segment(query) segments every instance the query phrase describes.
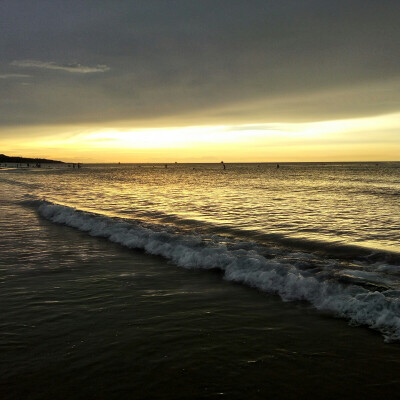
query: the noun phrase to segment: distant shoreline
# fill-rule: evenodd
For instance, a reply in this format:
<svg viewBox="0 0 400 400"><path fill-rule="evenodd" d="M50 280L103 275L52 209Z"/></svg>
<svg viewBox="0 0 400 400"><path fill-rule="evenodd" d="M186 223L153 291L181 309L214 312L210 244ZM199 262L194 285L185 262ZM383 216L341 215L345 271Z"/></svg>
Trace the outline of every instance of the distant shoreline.
<svg viewBox="0 0 400 400"><path fill-rule="evenodd" d="M7 156L3 154L0 154L0 163L17 163L32 164L47 163L56 164L54 163L60 164L64 164L64 162L55 160L51 160L39 158L33 158L17 157L13 157Z"/></svg>

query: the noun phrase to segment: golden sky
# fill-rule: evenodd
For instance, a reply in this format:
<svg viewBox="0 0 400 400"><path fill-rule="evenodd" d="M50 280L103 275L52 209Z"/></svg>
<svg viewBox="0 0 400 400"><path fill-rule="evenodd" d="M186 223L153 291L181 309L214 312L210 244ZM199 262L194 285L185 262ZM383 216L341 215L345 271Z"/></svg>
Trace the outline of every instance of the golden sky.
<svg viewBox="0 0 400 400"><path fill-rule="evenodd" d="M305 123L283 123L235 125L160 127L139 129L90 127L62 127L52 126L35 127L39 133L28 140L22 135L17 134L13 137L0 140L1 148L10 148L10 153L83 162L218 162L223 159L229 162L338 161L390 161L397 160L400 153L400 143L398 133L400 113L374 117Z"/></svg>
<svg viewBox="0 0 400 400"><path fill-rule="evenodd" d="M149 0L142 2L115 1L111 2L65 2L58 0L42 2L4 0L0 4L0 46L4 50L0 62L0 154L47 158L84 162L207 162L368 161L400 160L400 74L398 64L400 57L400 3L396 0L383 2L354 0L350 1L290 0L279 2L268 0L175 1Z"/></svg>

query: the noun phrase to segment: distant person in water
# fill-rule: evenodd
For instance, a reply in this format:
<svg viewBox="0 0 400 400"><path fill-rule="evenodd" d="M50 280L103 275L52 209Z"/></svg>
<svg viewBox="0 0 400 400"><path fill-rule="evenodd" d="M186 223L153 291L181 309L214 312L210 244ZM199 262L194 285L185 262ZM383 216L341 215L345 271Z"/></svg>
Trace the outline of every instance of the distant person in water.
<svg viewBox="0 0 400 400"><path fill-rule="evenodd" d="M221 163L222 164L224 171L226 168L226 166L222 160Z"/></svg>
<svg viewBox="0 0 400 400"><path fill-rule="evenodd" d="M278 170L280 167L280 165L278 163L276 167Z"/></svg>

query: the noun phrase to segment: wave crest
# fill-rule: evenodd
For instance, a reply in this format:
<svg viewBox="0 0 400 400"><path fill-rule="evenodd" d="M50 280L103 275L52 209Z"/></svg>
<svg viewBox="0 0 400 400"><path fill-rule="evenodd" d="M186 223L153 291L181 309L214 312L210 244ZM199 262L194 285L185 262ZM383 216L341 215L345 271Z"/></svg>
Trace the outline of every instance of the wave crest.
<svg viewBox="0 0 400 400"><path fill-rule="evenodd" d="M79 210L67 206L41 201L38 212L48 220L87 232L93 236L102 237L129 248L142 249L151 254L161 256L182 267L189 268L218 269L222 271L226 280L242 283L266 292L277 294L285 301L306 300L319 310L328 310L342 317L348 318L354 324L367 325L382 332L387 341L400 340L400 290L373 291L361 286L349 284L341 284L330 275L302 268L304 257L298 258L277 255L268 259L255 248L236 248L220 241L196 235L182 235L169 230L158 230L142 225Z"/></svg>

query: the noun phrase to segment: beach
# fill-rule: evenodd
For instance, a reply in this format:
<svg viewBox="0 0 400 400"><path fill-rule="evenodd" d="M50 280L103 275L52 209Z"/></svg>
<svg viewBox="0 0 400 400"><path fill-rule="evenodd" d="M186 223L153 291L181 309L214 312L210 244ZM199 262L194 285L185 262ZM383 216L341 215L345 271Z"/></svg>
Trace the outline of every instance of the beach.
<svg viewBox="0 0 400 400"><path fill-rule="evenodd" d="M400 360L399 333L398 195L400 186L399 163L305 164L273 164L227 164L225 171L217 164L176 165L91 165L81 169L3 170L0 175L0 198L1 344L0 388L3 399L62 399L67 398L134 399L228 399L389 398L395 398L400 386L398 375Z"/></svg>

